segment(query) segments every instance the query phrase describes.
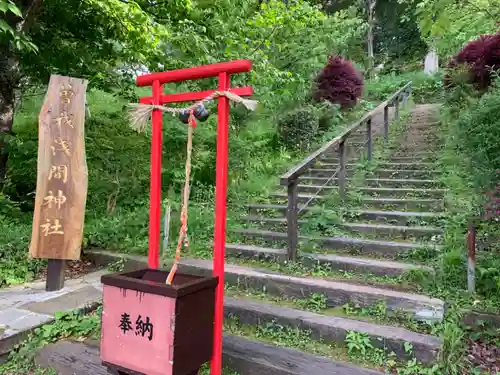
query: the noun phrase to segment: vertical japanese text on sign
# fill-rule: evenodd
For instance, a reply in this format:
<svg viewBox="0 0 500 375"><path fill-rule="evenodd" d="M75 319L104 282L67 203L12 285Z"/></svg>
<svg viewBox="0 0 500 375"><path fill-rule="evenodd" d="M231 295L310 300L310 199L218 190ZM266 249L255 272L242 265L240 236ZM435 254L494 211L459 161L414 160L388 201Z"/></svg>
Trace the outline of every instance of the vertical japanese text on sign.
<svg viewBox="0 0 500 375"><path fill-rule="evenodd" d="M87 190L87 168L85 160L84 135L84 122L87 81L68 77L53 75L50 80L48 91L39 118L39 144L37 185L32 237L30 255L36 258L76 260L80 258L80 251L83 233L83 227Z"/></svg>

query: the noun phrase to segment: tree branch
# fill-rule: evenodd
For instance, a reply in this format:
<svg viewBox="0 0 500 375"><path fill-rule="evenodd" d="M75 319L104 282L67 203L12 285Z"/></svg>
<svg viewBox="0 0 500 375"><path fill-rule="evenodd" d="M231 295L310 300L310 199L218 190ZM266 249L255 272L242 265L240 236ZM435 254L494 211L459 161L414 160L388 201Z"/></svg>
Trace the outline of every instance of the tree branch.
<svg viewBox="0 0 500 375"><path fill-rule="evenodd" d="M487 15L494 21L497 23L500 21L499 18L500 15L498 13L494 14L489 11L488 9L484 9L475 4L470 0L465 0L465 1L467 4L471 6L479 12L483 12ZM464 1L464 0L460 0L460 1Z"/></svg>
<svg viewBox="0 0 500 375"><path fill-rule="evenodd" d="M27 32L32 25L41 7L43 0L33 0L27 7L25 10L23 9L24 15L23 13L23 18L21 22L17 23L16 28L17 32Z"/></svg>

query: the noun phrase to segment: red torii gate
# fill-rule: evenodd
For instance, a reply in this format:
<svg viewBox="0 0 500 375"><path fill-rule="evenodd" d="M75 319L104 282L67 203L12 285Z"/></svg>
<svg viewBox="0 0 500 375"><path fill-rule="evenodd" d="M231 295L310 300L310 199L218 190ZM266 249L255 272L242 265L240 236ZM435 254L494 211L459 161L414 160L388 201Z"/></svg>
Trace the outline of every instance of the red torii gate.
<svg viewBox="0 0 500 375"><path fill-rule="evenodd" d="M218 91L229 91L240 96L250 96L254 93L252 87L230 88L230 75L250 71L252 64L248 59L228 62L144 75L136 78L136 83L138 87L152 86L152 96L140 98L140 103L156 105L201 100ZM215 214L213 268L214 276L218 276L219 281L216 293L213 354L211 364L211 375L221 375L222 363L222 340L224 293L224 260L226 232L226 210L228 161L229 99L222 95L218 100L218 121L217 132ZM148 266L153 269L159 268L161 207L161 173L162 151L162 124L163 114L161 110L155 108L152 112L152 134L150 188L150 214ZM218 76L218 89L214 90L163 95L162 84L207 78Z"/></svg>

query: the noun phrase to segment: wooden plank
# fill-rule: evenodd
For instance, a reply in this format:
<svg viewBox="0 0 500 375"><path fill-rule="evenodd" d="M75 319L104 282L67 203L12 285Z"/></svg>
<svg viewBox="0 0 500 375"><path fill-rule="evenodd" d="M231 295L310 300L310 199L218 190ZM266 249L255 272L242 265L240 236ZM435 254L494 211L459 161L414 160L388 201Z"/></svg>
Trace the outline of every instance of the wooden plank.
<svg viewBox="0 0 500 375"><path fill-rule="evenodd" d="M85 155L84 134L85 108L87 81L70 77L51 75L48 90L39 117L39 139L37 184L30 254L34 258L69 260L78 260L80 256L87 193L88 175Z"/></svg>
<svg viewBox="0 0 500 375"><path fill-rule="evenodd" d="M355 122L346 130L341 134L325 144L319 149L308 156L300 163L291 168L291 169L281 176L281 184L287 185L290 180L296 179L308 169L320 156L331 148L333 148L341 142L346 140L352 132L356 131L358 128L377 113L382 110L391 103L403 92L406 92L411 86L411 81L408 83L393 94L386 100L380 104L374 109L366 114L360 119Z"/></svg>
<svg viewBox="0 0 500 375"><path fill-rule="evenodd" d="M369 369L356 367L352 364L334 361L327 358L314 355L294 349L282 348L261 342L249 340L243 337L236 336L224 335L223 349L224 363L227 367L241 375L355 375L383 375L383 373Z"/></svg>
<svg viewBox="0 0 500 375"><path fill-rule="evenodd" d="M384 140L385 144L387 144L389 139L389 118L388 107L387 104L384 108L384 133L383 131L384 136Z"/></svg>
<svg viewBox="0 0 500 375"><path fill-rule="evenodd" d="M66 261L59 259L49 259L48 262L47 272L46 291L55 291L59 290L63 288L65 279L65 275Z"/></svg>
<svg viewBox="0 0 500 375"><path fill-rule="evenodd" d="M383 375L382 373L372 370L357 367L351 364L333 361L327 358L321 357L291 349L281 348L260 342L249 340L243 337L224 335L223 346L223 359L226 366L235 371L240 375L302 375L306 374L315 375ZM85 343L70 341L62 341L44 346L36 356L36 364L42 368L55 370L58 375L109 375L105 366L100 362L98 342L89 342Z"/></svg>
<svg viewBox="0 0 500 375"><path fill-rule="evenodd" d="M400 100L399 96L400 95L396 96L394 100L395 110L394 118L396 121L399 120L399 100Z"/></svg>
<svg viewBox="0 0 500 375"><path fill-rule="evenodd" d="M346 196L345 185L346 187L346 152L345 141L341 141L339 145L338 151L339 155L339 165L340 163L339 172L339 176L338 180L339 186L339 194L342 201L344 201Z"/></svg>
<svg viewBox="0 0 500 375"><path fill-rule="evenodd" d="M372 159L372 145L373 147L372 140L372 120L373 119L369 118L366 123L367 141L366 147L367 153L367 158L370 162Z"/></svg>
<svg viewBox="0 0 500 375"><path fill-rule="evenodd" d="M298 180L293 180L288 186L287 224L288 244L288 259L291 261L296 261L297 255L298 233L298 201Z"/></svg>

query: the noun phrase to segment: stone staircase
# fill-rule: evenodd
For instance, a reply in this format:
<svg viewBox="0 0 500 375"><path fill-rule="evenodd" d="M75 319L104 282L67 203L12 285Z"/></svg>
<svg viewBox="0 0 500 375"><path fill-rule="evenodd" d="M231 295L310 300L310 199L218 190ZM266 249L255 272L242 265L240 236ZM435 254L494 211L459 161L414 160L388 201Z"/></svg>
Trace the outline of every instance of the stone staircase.
<svg viewBox="0 0 500 375"><path fill-rule="evenodd" d="M440 220L445 215L444 194L435 165L433 150L436 145L435 128L437 107L430 105L418 105L410 110L409 119L401 134L390 142L384 153L367 164L359 156L365 144L366 134L362 131L352 134L347 167L347 198L339 202L337 179L328 180L339 166L337 153L327 153L299 179L298 209L308 203L299 218L299 254L297 262L289 262L287 250L287 188L278 186L265 202L247 204L248 215L241 217L241 225L230 229L227 247L225 315L230 325L262 327L268 325L307 330L312 341L344 346L346 338L352 332L369 338L372 345L387 353L394 352L397 360L406 360L413 357L425 364L433 363L442 342L440 338L430 334L433 323L442 320L444 313L444 301L419 294L418 284L411 281L433 271L423 265L408 261L408 257L420 251L438 251L441 234ZM202 275L212 274L212 262L208 260L182 260L181 271ZM247 355L254 358L270 357L266 359L272 364L277 349L274 345L253 346ZM352 364L337 374L371 374L375 373ZM373 134L379 134L382 125L380 118L374 117ZM328 185L318 194L318 188L328 181ZM266 373L287 374L280 366L280 371ZM308 357L307 361L318 361L317 357ZM243 361L246 353L239 353ZM384 366L375 366L379 372ZM334 360L346 360L330 356Z"/></svg>

